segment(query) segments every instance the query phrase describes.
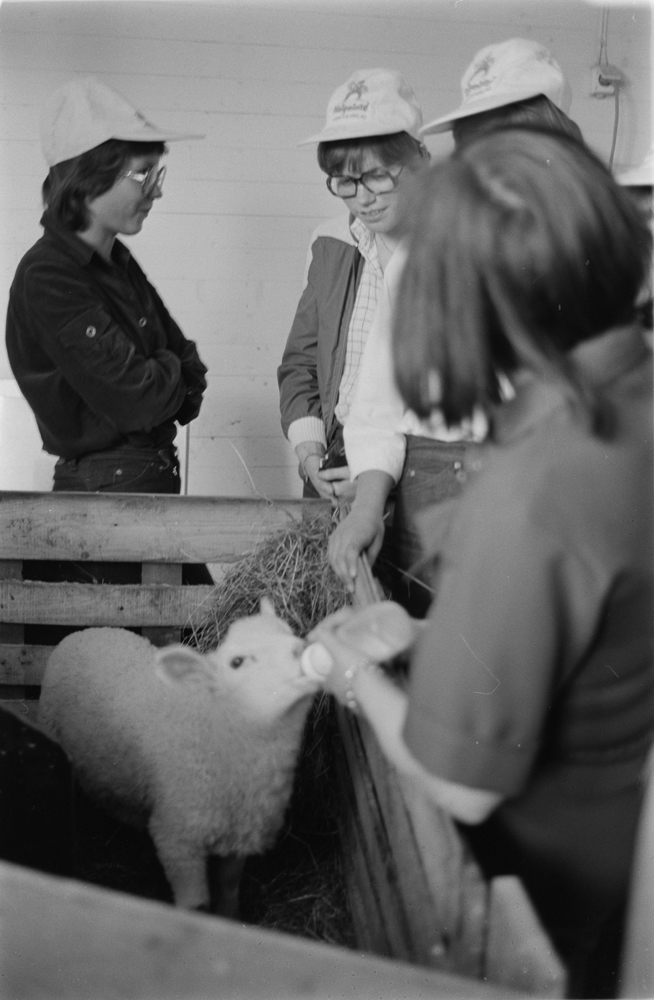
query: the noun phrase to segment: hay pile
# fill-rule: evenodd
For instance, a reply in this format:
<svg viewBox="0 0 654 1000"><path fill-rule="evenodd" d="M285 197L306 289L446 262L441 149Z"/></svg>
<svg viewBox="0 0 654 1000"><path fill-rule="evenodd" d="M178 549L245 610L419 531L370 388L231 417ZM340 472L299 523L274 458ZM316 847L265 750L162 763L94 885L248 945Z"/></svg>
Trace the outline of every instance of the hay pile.
<svg viewBox="0 0 654 1000"><path fill-rule="evenodd" d="M298 636L303 637L325 617L349 602L349 595L344 585L333 572L326 559L327 542L335 524L332 512L324 512L292 523L288 528L273 534L232 565L209 600L197 610L191 623L193 643L203 652L214 650L233 621L258 612L260 600L265 596L271 600L278 615L287 622Z"/></svg>

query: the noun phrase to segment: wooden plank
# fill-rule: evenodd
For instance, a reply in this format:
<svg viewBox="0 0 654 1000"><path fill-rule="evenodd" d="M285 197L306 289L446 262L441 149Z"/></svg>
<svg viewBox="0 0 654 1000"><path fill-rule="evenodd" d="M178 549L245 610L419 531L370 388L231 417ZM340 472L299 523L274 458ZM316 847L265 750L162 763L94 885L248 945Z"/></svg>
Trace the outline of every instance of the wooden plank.
<svg viewBox="0 0 654 1000"><path fill-rule="evenodd" d="M286 528L301 517L330 508L327 501L295 500L270 501L255 499L139 494L116 494L42 493L3 491L0 495L0 561L27 558L83 561L147 561L161 563L208 563L233 561L272 533Z"/></svg>
<svg viewBox="0 0 654 1000"><path fill-rule="evenodd" d="M350 912L353 923L358 950L390 957L392 953L391 936L384 920L386 908L381 904L377 890L379 881L375 874L375 860L369 849L369 840L361 829L360 814L353 785L352 776L341 744L336 747L336 771L342 806L338 817L344 875Z"/></svg>
<svg viewBox="0 0 654 1000"><path fill-rule="evenodd" d="M47 997L51 1000L106 1000L109 996L139 1000L171 1000L182 997L186 1000L268 1000L272 998L325 1000L372 997L382 1000L430 1000L468 998L506 998L512 995L508 990L398 962L392 962L234 921L182 912L175 908L0 862L0 932L2 939L2 995L8 997Z"/></svg>
<svg viewBox="0 0 654 1000"><path fill-rule="evenodd" d="M12 644L19 650L24 642L24 627L22 623L8 624L0 620L0 644ZM18 673L6 678L0 666L0 684L5 685L3 693L7 697L18 698L24 697L26 693L24 685L30 682L18 680ZM5 560L0 562L0 580L22 580L22 560Z"/></svg>
<svg viewBox="0 0 654 1000"><path fill-rule="evenodd" d="M375 917L387 928L388 946L382 953L465 975L477 977L481 975L484 944L487 891L481 872L465 848L451 818L442 810L430 803L409 783L402 782L394 770L388 766L369 727L342 711L339 716L339 727L355 793L355 801L343 804L343 812L356 810L356 821L362 832L368 853L374 858L370 871L375 897L383 912ZM349 841L345 854L351 850L351 827L342 833ZM355 792L366 787L367 794Z"/></svg>
<svg viewBox="0 0 654 1000"><path fill-rule="evenodd" d="M2 643L0 647L0 684L23 685L40 685L47 660L54 647L50 646L7 644Z"/></svg>
<svg viewBox="0 0 654 1000"><path fill-rule="evenodd" d="M10 560L4 560L0 561L0 579L22 579L22 559L14 559Z"/></svg>
<svg viewBox="0 0 654 1000"><path fill-rule="evenodd" d="M501 876L492 880L490 890L489 926L485 973L489 981L503 984L527 994L545 998L561 998L567 996L567 973L548 938L519 879L512 876Z"/></svg>
<svg viewBox="0 0 654 1000"><path fill-rule="evenodd" d="M8 623L50 624L117 627L162 626L188 627L201 604L213 593L213 586L118 585L66 583L46 583L35 581L0 581L0 621Z"/></svg>
<svg viewBox="0 0 654 1000"><path fill-rule="evenodd" d="M339 791L341 797L343 857L354 862L346 865L348 895L354 899L353 921L358 945L379 954L407 961L418 961L420 957L412 939L410 923L405 912L393 855L382 817L356 726L339 705L338 711L343 753L339 771ZM356 907L357 900L362 900L362 906Z"/></svg>
<svg viewBox="0 0 654 1000"><path fill-rule="evenodd" d="M460 974L479 977L482 973L486 944L488 905L488 886L477 863L465 845L452 819L445 811L429 801L420 791L408 782L401 782L402 792L410 818L412 831L432 898L438 910L438 924L442 929L444 950L437 964L439 968L456 970ZM433 959L437 958L436 950L432 949Z"/></svg>
<svg viewBox="0 0 654 1000"><path fill-rule="evenodd" d="M142 584L148 585L165 584L171 586L182 586L182 564L178 563L169 564L143 563L141 577ZM154 645L160 647L181 642L181 636L180 628L164 627L143 627L141 634Z"/></svg>
<svg viewBox="0 0 654 1000"><path fill-rule="evenodd" d="M444 970L475 977L481 976L487 905L487 892L482 874L467 850L451 817L442 809L427 800L422 792L388 765L369 726L361 726L362 736L369 768L385 823L397 871L397 878L419 961Z"/></svg>
<svg viewBox="0 0 654 1000"><path fill-rule="evenodd" d="M487 889L481 872L465 847L451 817L443 810L431 803L409 782L402 780L388 764L370 727L343 710L338 713L339 728L355 789L365 783L373 792L367 796L358 795L352 804L343 803L344 810L354 808L369 852L374 839L384 840L388 861L372 865L370 873L376 898L387 911L378 918L388 927L390 956L410 958L423 964L476 977L481 975L485 936ZM381 599L381 591L365 557L359 557L354 603L361 608ZM351 832L346 829L343 835L351 838Z"/></svg>

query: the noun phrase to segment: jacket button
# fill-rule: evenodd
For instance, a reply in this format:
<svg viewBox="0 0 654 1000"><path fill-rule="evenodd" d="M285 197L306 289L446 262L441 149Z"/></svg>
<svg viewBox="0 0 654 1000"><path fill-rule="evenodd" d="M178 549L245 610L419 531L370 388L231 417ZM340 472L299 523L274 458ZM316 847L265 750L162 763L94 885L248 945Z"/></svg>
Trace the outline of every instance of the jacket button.
<svg viewBox="0 0 654 1000"><path fill-rule="evenodd" d="M95 337L96 333L97 332L95 327L93 326L88 326L85 332L87 337L91 338Z"/></svg>
<svg viewBox="0 0 654 1000"><path fill-rule="evenodd" d="M147 324L147 320L145 317L141 317L138 322L138 325L142 328L146 326Z"/></svg>

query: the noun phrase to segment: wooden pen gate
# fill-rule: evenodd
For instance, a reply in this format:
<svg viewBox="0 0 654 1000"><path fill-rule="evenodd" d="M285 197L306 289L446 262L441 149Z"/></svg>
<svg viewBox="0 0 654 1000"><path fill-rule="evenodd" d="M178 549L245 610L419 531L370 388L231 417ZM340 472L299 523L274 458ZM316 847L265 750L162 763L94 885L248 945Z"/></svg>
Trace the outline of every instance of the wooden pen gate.
<svg viewBox="0 0 654 1000"><path fill-rule="evenodd" d="M4 492L0 494L0 699L20 699L29 713L26 695L36 693L51 647L24 644L24 625L53 625L138 627L156 645L177 641L198 607L213 592L210 586L181 586L183 563L230 563L269 535L326 506L322 501L276 501L154 495ZM358 945L362 950L479 980L487 980L527 994L555 997L565 996L565 974L521 886L515 878L499 878L488 885L450 818L388 767L367 724L340 709L338 717L341 740L337 752L343 849L349 897ZM23 580L22 563L26 560L141 562L141 585L51 583Z"/></svg>

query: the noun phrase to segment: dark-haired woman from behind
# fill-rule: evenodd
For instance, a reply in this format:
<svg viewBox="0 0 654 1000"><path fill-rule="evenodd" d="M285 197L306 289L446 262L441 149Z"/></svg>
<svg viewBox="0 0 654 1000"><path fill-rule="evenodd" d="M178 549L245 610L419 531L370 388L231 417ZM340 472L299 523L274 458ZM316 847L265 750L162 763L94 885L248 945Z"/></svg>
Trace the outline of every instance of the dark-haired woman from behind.
<svg viewBox="0 0 654 1000"><path fill-rule="evenodd" d="M651 235L636 206L591 151L560 135L511 128L466 144L449 162L430 171L421 188L397 305L393 345L396 378L405 403L424 418L437 406L448 423L458 423L479 408L488 416L490 435L467 459L467 481L445 538L431 539L438 556L438 595L412 652L408 689L399 688L338 636L345 613L314 631L336 660L326 686L368 717L391 761L466 826L488 875L520 875L547 931L570 971L571 996L615 996L621 925L643 788L643 770L654 734L652 359L636 306L651 260ZM429 511L423 523L429 545Z"/></svg>
<svg viewBox="0 0 654 1000"><path fill-rule="evenodd" d="M11 287L6 326L6 345L13 373L36 418L45 451L57 457L54 473L54 491L149 493L180 493L179 463L174 443L178 424L187 424L198 415L206 385L206 370L194 343L186 338L127 247L116 237L137 235L161 192L166 168L160 162L169 141L194 137L159 129L112 90L93 77L75 79L55 92L47 103L41 119L41 143L50 170L42 189L45 209L41 222L45 233L20 261ZM106 568L65 565L72 579L93 580L96 569L107 580ZM123 564L112 577L113 582L136 582L133 564ZM212 582L205 567L196 582Z"/></svg>

